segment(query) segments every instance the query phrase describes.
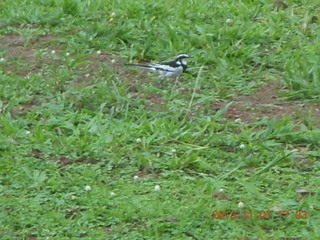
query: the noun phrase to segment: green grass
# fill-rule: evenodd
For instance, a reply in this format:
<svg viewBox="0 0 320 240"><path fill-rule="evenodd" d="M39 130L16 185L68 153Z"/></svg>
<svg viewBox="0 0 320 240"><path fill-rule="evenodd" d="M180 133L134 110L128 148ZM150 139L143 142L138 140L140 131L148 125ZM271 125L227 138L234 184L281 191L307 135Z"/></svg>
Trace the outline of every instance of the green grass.
<svg viewBox="0 0 320 240"><path fill-rule="evenodd" d="M278 97L295 104L312 102L318 107L320 86L319 73L319 22L320 4L310 0L296 1L288 0L289 8L272 11L272 1L157 1L133 1L18 0L0 2L0 239L239 239L320 239L319 189L320 178L320 140L319 121L311 114L317 109L311 109L297 117L289 114L280 118L273 118L260 112L260 118L253 122L227 117L226 112L233 106L234 96L254 95L254 90L271 82L276 82L284 89ZM175 84L173 80L166 80L163 89L157 76L123 66L128 62L159 61L170 59L183 51L194 57L189 64L191 70ZM252 211L253 219L212 219L213 210L221 211L234 210L242 217L244 211ZM292 212L287 219L280 219L277 211L270 209L280 209L284 211L307 211L308 219L296 219ZM261 211L271 211L272 219L256 219ZM297 188L308 191L303 197L296 193ZM218 111L211 105L222 102ZM244 203L244 207L239 209L238 202ZM154 191L158 184L161 191Z"/></svg>

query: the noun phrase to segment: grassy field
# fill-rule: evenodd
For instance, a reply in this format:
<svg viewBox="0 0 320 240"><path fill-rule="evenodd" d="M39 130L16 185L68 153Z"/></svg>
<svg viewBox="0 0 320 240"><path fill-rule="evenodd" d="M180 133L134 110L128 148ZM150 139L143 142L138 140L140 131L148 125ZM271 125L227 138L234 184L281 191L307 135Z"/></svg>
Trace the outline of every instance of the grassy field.
<svg viewBox="0 0 320 240"><path fill-rule="evenodd" d="M97 0L17 0L13 1L0 1L0 240L25 239L221 239L320 239L320 103L320 2L312 0L287 0L288 8L278 4L274 9L272 0L251 1L247 0L206 1L202 0L168 1ZM156 62L170 60L183 51L194 57L188 63L189 71L177 81L168 79L161 88L161 81L156 74L125 66L125 63Z"/></svg>

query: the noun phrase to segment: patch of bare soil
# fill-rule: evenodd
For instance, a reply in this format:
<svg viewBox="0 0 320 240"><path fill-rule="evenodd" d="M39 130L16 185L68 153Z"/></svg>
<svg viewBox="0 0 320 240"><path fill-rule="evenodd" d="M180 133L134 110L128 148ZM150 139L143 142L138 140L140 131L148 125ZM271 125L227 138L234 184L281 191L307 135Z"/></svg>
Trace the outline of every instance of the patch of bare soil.
<svg viewBox="0 0 320 240"><path fill-rule="evenodd" d="M87 85L91 84L92 76L96 74L99 71L97 71L102 63L106 64L107 65L112 69L114 73L120 74L121 64L118 58L115 56L107 52L101 51L99 51L99 53L94 54L83 60L87 62L88 63L78 68L77 70L85 72L82 76L81 74L76 81L78 83L83 83Z"/></svg>
<svg viewBox="0 0 320 240"><path fill-rule="evenodd" d="M37 97L35 97L28 102L22 103L18 106L15 106L10 109L10 113L13 118L20 117L21 117L25 116L27 112L29 112L33 111L35 106L40 106L41 104ZM0 111L1 113L1 108Z"/></svg>
<svg viewBox="0 0 320 240"><path fill-rule="evenodd" d="M57 36L48 34L40 35L36 36L31 39L26 40L20 35L16 33L8 34L0 39L0 45L5 51L5 58L7 61L3 62L3 66L4 72L8 74L13 73L24 78L30 73L39 73L45 65L60 65L62 61L50 54L54 51L54 54L58 56L67 54L60 49L64 48L55 41ZM92 76L96 74L101 63L105 63L112 67L114 72L118 73L121 68L121 62L114 56L105 52L100 52L80 60L84 62L76 69L78 78L73 81L73 85L88 85L92 83ZM44 50L48 54L41 54Z"/></svg>
<svg viewBox="0 0 320 240"><path fill-rule="evenodd" d="M146 108L152 111L159 111L163 110L163 107L162 107L165 102L161 97L162 96L156 95L147 95L146 98L148 100L145 104Z"/></svg>
<svg viewBox="0 0 320 240"><path fill-rule="evenodd" d="M60 43L56 41L57 37L54 35L46 34L34 36L31 38L26 38L19 34L15 33L10 33L0 38L0 45L4 52L3 56L5 60L1 62L0 69L6 74L13 74L27 79L30 73L37 74L42 73L49 65L53 65L58 68L62 63L67 54ZM75 64L81 63L74 69L74 80L66 83L61 83L58 81L55 83L56 91L63 91L68 83L69 88L78 87L85 87L92 84L93 75L94 76L98 75L104 78L106 74L112 74L116 73L121 75L120 71L122 71L121 62L117 57L106 52L100 51L81 59L77 59L78 56L74 56L70 55L70 65L73 65L72 60L76 61ZM32 100L31 101L15 106L10 109L10 112L13 117L23 117L26 113L34 110L34 106L38 106L42 104L40 102ZM101 64L105 64L109 66L105 71L97 71L104 66Z"/></svg>
<svg viewBox="0 0 320 240"><path fill-rule="evenodd" d="M51 160L56 163L62 168L63 168L68 165L73 164L80 164L84 163L89 164L97 164L98 162L97 160L88 158L82 157L79 158L75 161L63 155L58 157L54 156L51 156ZM27 156L32 157L41 160L45 158L47 159L48 158L44 156L44 153L37 149L32 149L31 153Z"/></svg>
<svg viewBox="0 0 320 240"><path fill-rule="evenodd" d="M4 47L8 46L11 47L18 46L22 46L24 45L24 41L19 34L9 34L7 35L0 40L0 42L3 48Z"/></svg>
<svg viewBox="0 0 320 240"><path fill-rule="evenodd" d="M282 92L287 90L282 88L278 83L274 82L270 82L266 85L261 87L251 96L239 96L232 99L233 103L225 114L225 117L232 120L239 119L244 122L251 123L255 121L260 120L264 117L274 118L282 118L286 116L290 116L293 120L302 121L305 116L311 116L315 121L314 123L318 126L320 126L320 112L319 110L320 106L316 103L297 103L293 101L286 101L286 102L279 100L279 96ZM218 110L223 107L227 103L216 102L212 104L212 109Z"/></svg>
<svg viewBox="0 0 320 240"><path fill-rule="evenodd" d="M151 171L151 169L147 167L138 172L136 172L134 176L138 176L138 177L143 179L144 178L150 178L154 179L155 178L159 178L160 174L161 173L157 172Z"/></svg>
<svg viewBox="0 0 320 240"><path fill-rule="evenodd" d="M35 73L39 71L42 67L44 63L51 64L52 60L48 58L40 58L36 57L36 50L40 48L40 45L51 41L55 39L55 36L51 35L41 35L34 38L29 41L24 40L22 36L18 34L14 33L13 34L9 34L0 39L0 44L6 52L5 56L8 60L13 61L23 61L25 64L5 64L5 73L14 73L22 77L24 77L31 72ZM58 49L58 46L51 46L55 49Z"/></svg>
<svg viewBox="0 0 320 240"><path fill-rule="evenodd" d="M5 59L9 60L3 63L4 71L6 74L12 73L19 75L17 76L25 77L30 73L39 73L45 65L60 65L61 63L60 59L55 59L50 53L54 50L56 56L67 54L62 52L63 47L56 42L56 36L54 35L47 34L35 36L31 39L25 39L20 34L12 33L0 38L0 47L5 50ZM119 57L103 51L98 51L98 52L79 61L83 61L83 63L76 68L78 78L71 84L80 85L87 85L92 83L92 76L97 74L98 70L102 63L106 64L114 71L112 72L120 75L122 70L122 64ZM45 50L48 54L39 54ZM124 79L131 79L129 77ZM76 59L75 55L74 59Z"/></svg>

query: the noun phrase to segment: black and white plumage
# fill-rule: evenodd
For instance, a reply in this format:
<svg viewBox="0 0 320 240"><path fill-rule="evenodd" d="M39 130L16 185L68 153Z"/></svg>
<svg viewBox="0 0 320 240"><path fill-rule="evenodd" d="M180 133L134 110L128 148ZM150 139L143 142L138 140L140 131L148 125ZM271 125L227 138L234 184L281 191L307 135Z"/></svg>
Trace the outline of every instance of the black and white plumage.
<svg viewBox="0 0 320 240"><path fill-rule="evenodd" d="M175 60L174 61L159 63L161 64L125 64L131 66L136 66L148 69L149 70L158 72L162 79L163 78L175 78L181 75L182 75L182 73L186 71L187 67L186 59L191 57L186 54L179 54Z"/></svg>

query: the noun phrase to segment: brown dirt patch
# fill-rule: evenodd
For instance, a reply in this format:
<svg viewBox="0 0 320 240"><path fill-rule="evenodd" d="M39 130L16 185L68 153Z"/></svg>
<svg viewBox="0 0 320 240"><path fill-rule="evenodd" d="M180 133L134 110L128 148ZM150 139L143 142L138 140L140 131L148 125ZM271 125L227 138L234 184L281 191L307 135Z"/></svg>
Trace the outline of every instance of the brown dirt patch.
<svg viewBox="0 0 320 240"><path fill-rule="evenodd" d="M165 102L161 97L162 96L156 95L147 95L146 98L148 100L145 104L146 108L152 111L159 111L163 110L163 107L162 107Z"/></svg>
<svg viewBox="0 0 320 240"><path fill-rule="evenodd" d="M25 77L29 72L38 73L44 63L48 64L52 64L52 60L48 58L42 58L36 57L36 50L40 48L40 46L51 41L55 39L55 36L51 35L40 35L35 37L29 41L26 41L21 35L14 33L7 35L0 39L0 43L2 47L6 50L5 58L12 63L5 64L4 69L6 73L16 73L18 76ZM53 46L49 46L53 49L58 49L58 46Z"/></svg>
<svg viewBox="0 0 320 240"><path fill-rule="evenodd" d="M61 61L50 54L54 49L55 55L60 57L66 53L63 53L61 45L55 41L57 37L54 35L46 34L34 36L32 39L25 40L22 36L16 33L12 33L5 36L0 39L0 44L5 50L5 58L7 61L3 63L5 74L14 73L22 77L26 77L30 72L35 73L41 72L41 69L46 65L60 65ZM112 68L114 72L119 73L121 67L121 63L117 57L106 52L102 52L98 54L96 53L83 59L84 63L79 66L75 70L81 73L75 83L81 83L90 84L92 76L96 74L98 69L102 63L105 63ZM41 50L47 52L47 54L40 54Z"/></svg>
<svg viewBox="0 0 320 240"><path fill-rule="evenodd" d="M5 36L0 40L0 42L3 47L7 47L9 46L13 47L14 46L23 46L25 43L21 36L18 34L9 34Z"/></svg>
<svg viewBox="0 0 320 240"><path fill-rule="evenodd" d="M112 66L115 70L119 71L120 68L121 70L121 64L116 56L112 55L111 54L107 52L101 51L98 55L98 53L92 55L87 58L88 61L92 62L92 64L89 69L92 71L94 71L98 68L100 63L106 63L110 66Z"/></svg>
<svg viewBox="0 0 320 240"><path fill-rule="evenodd" d="M33 55L33 50L29 48L24 48L25 42L19 34L9 34L0 40L1 45L5 50L6 48L6 53L5 55L7 60L20 60L27 62L32 63L36 60L35 59ZM7 64L6 63L5 68L6 73L9 73L14 72L21 76L24 76L29 72L28 69L14 64Z"/></svg>
<svg viewBox="0 0 320 240"><path fill-rule="evenodd" d="M76 81L78 83L84 83L85 85L89 85L91 84L92 76L96 75L101 64L106 64L110 68L111 68L113 72L119 74L119 72L121 68L121 64L119 61L118 57L115 56L107 52L101 51L99 54L97 53L92 54L92 55L85 58L84 60L87 63L82 66L77 68L78 71L81 71L85 73L79 77Z"/></svg>
<svg viewBox="0 0 320 240"><path fill-rule="evenodd" d="M280 93L287 91L279 83L275 82L269 82L268 84L257 89L255 93L251 96L239 96L232 99L233 103L225 114L225 117L232 120L239 119L244 122L251 123L260 120L264 117L274 118L282 118L288 116L294 120L303 121L305 116L311 116L315 121L314 123L318 126L320 126L320 112L319 110L320 106L316 103L297 103L293 101L282 101L279 97ZM218 110L227 104L225 103L219 102L215 102L211 105L214 110Z"/></svg>
<svg viewBox="0 0 320 240"><path fill-rule="evenodd" d="M151 169L147 167L145 168L144 169L140 171L135 173L134 176L138 176L138 177L143 179L148 178L146 179L151 178L149 179L159 178L160 174L161 173L157 172L151 171Z"/></svg>
<svg viewBox="0 0 320 240"><path fill-rule="evenodd" d="M33 44L38 43L47 43L55 40L56 38L56 36L54 35L46 34L44 35L39 35L35 37L32 41Z"/></svg>
<svg viewBox="0 0 320 240"><path fill-rule="evenodd" d="M40 106L41 104L41 103L36 96L34 98L27 102L23 103L22 102L19 106L15 106L11 108L9 112L10 112L11 116L11 117L15 118L17 117L21 117L25 116L27 112L29 112L33 111L35 106Z"/></svg>

